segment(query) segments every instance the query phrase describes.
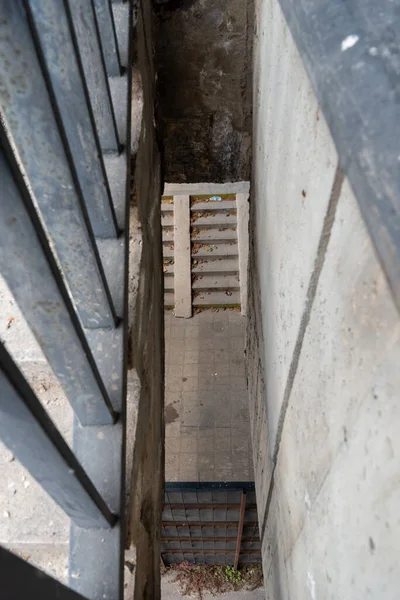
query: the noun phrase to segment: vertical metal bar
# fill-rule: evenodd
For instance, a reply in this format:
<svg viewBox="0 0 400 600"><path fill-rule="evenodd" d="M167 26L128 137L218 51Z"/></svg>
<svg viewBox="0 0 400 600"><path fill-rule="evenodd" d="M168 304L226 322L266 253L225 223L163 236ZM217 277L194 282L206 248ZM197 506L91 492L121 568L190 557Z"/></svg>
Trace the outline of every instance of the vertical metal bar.
<svg viewBox="0 0 400 600"><path fill-rule="evenodd" d="M96 528L113 526L116 520L70 449L1 343L0 344L0 437L3 442L43 488L74 522L81 527Z"/></svg>
<svg viewBox="0 0 400 600"><path fill-rule="evenodd" d="M86 328L113 327L116 321L110 295L92 233L83 205L80 187L69 159L53 108L52 102L38 58L22 0L0 3L0 25L1 49L4 60L0 60L0 101L6 127L27 176L47 234L51 240L58 261L83 324Z"/></svg>
<svg viewBox="0 0 400 600"><path fill-rule="evenodd" d="M38 217L35 211L24 182L15 165L13 173L0 147L0 178L2 189L2 197L0 211L0 270L51 366L58 378L74 410L82 424L104 424L113 422L113 413L109 399L72 304Z"/></svg>
<svg viewBox="0 0 400 600"><path fill-rule="evenodd" d="M115 119L104 61L101 50L99 37L92 0L67 0L71 21L75 34L79 53L88 89L100 142L103 152L115 152L119 153L120 149ZM52 0L45 0L52 3Z"/></svg>
<svg viewBox="0 0 400 600"><path fill-rule="evenodd" d="M93 231L94 235L101 238L117 237L116 218L92 111L89 97L84 80L84 76L71 31L64 3L44 0L27 0L27 10L34 30L37 43L43 58L42 62L45 66L52 91L64 136L67 140L71 158L74 164Z"/></svg>
<svg viewBox="0 0 400 600"><path fill-rule="evenodd" d="M114 19L110 0L94 0L95 11L100 35L101 43L107 74L110 76L118 76L121 74L120 61L115 29Z"/></svg>
<svg viewBox="0 0 400 600"><path fill-rule="evenodd" d="M238 566L241 546L243 528L245 512L246 502L246 493L244 490L242 493L240 512L237 541L236 548L234 565L234 569L237 570Z"/></svg>
<svg viewBox="0 0 400 600"><path fill-rule="evenodd" d="M87 600L82 596L64 585L58 581L14 554L0 547L0 566L1 596L2 600L21 600L21 598L28 598L44 600Z"/></svg>

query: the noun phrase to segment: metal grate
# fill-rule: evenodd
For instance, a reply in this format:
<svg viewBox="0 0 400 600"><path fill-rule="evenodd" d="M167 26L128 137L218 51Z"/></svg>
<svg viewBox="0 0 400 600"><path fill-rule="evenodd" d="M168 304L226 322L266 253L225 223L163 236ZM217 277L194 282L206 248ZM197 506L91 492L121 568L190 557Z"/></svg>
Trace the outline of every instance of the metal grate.
<svg viewBox="0 0 400 600"><path fill-rule="evenodd" d="M0 573L4 597L77 598L99 599L123 597L124 480L128 218L129 199L130 97L132 3L103 0L15 0L0 3L0 102L1 106L0 147L1 212L0 217L0 270L75 412L73 450L70 449L2 344L0 344L0 438L71 519L69 570L69 584L74 592L1 548Z"/></svg>
<svg viewBox="0 0 400 600"><path fill-rule="evenodd" d="M215 483L187 484L175 484L167 483L165 489L165 502L162 517L161 548L162 556L165 564L178 563L185 561L209 564L232 564L236 566L261 562L261 546L258 531L257 511L254 484L244 483L221 484Z"/></svg>

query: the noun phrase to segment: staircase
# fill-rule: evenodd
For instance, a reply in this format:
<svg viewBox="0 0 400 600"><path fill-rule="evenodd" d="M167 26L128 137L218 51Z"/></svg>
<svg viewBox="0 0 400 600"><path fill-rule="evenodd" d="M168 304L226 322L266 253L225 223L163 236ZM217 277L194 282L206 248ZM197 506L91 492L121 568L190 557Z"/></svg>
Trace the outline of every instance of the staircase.
<svg viewBox="0 0 400 600"><path fill-rule="evenodd" d="M241 278L240 254L248 249L242 248L238 237L238 197L244 194L226 193L218 196L211 194L190 194L186 196L189 214L190 244L186 246L180 246L180 252L190 252L190 274L191 306L195 309L219 307L241 307ZM175 254L176 216L174 212L174 196L163 196L161 205L163 240L164 278L164 303L166 308L174 308L176 301L175 293L176 265L179 261ZM247 230L247 223L243 229ZM247 245L245 240L242 245Z"/></svg>

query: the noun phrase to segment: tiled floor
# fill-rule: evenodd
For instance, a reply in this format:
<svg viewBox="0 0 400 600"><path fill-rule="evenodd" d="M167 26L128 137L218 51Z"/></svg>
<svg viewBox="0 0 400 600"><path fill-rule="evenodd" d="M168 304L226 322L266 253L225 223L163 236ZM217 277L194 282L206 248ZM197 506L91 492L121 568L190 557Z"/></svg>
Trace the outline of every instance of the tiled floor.
<svg viewBox="0 0 400 600"><path fill-rule="evenodd" d="M178 319L168 310L165 315L166 373L166 481L172 482L211 481L253 481L249 418L244 365L244 337L245 319L239 312L227 310L204 311L190 319Z"/></svg>

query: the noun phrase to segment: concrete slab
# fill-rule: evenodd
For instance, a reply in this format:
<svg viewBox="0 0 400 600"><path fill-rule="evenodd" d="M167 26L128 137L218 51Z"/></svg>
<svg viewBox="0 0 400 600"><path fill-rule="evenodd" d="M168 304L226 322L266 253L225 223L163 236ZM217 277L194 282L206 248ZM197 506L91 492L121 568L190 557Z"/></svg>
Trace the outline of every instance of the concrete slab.
<svg viewBox="0 0 400 600"><path fill-rule="evenodd" d="M175 272L174 282L175 288L175 317L190 318L192 314L191 293L191 253L190 230L190 199L188 195L174 196L174 250Z"/></svg>
<svg viewBox="0 0 400 600"><path fill-rule="evenodd" d="M188 320L175 319L171 313L166 313L165 328L166 350L166 481L252 481L253 477L248 406L244 368L244 336L245 320L237 311L215 310L202 312Z"/></svg>

